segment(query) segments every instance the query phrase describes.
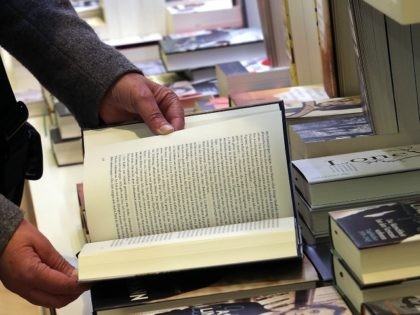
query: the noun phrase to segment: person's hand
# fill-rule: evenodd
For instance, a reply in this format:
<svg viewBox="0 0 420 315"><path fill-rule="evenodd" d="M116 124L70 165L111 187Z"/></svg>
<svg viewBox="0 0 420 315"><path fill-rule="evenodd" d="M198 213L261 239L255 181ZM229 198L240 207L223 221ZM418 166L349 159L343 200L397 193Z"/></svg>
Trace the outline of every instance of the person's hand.
<svg viewBox="0 0 420 315"><path fill-rule="evenodd" d="M101 103L99 109L99 114L102 120L108 124L112 124L142 119L155 134L167 134L175 130L179 130L184 128L184 111L176 94L168 88L154 82L137 73L128 73L123 76L108 90Z"/></svg>
<svg viewBox="0 0 420 315"><path fill-rule="evenodd" d="M7 288L34 304L46 307L61 308L74 300L87 289L89 289L87 285L78 284L77 272L53 247L49 241L33 226L24 219L20 224L5 248L0 257L0 279Z"/></svg>

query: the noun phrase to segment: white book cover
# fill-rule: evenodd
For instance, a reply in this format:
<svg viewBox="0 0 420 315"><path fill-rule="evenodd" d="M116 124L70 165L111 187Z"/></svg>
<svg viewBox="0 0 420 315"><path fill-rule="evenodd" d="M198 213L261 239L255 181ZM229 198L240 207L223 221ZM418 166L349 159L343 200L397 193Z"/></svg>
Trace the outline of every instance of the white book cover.
<svg viewBox="0 0 420 315"><path fill-rule="evenodd" d="M301 172L309 184L313 184L330 181L343 180L370 176L404 172L420 169L420 144L414 144L412 145L366 151L308 159L296 160L292 161L293 166Z"/></svg>

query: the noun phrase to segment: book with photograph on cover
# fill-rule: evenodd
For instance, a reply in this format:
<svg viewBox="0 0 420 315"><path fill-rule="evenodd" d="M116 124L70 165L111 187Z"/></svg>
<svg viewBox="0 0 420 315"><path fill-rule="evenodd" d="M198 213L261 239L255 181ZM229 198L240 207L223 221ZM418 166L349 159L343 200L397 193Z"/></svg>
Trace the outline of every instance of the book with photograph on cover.
<svg viewBox="0 0 420 315"><path fill-rule="evenodd" d="M212 112L187 117L186 128L168 135L139 138L127 141L118 141L107 145L102 143L115 140L115 128L84 133L84 192L87 222L92 243L85 244L79 255L79 280L84 281L99 280L170 271L297 257L301 255L299 234L295 222L283 106L277 103ZM143 123L143 127L134 132L136 136L147 129Z"/></svg>
<svg viewBox="0 0 420 315"><path fill-rule="evenodd" d="M143 312L147 311L208 303L214 303L230 299L248 298L253 296L308 289L316 287L318 277L315 269L307 258L303 257L302 261L295 259L215 268L184 271L97 282L93 286L91 291L93 310L100 314L111 314Z"/></svg>
<svg viewBox="0 0 420 315"><path fill-rule="evenodd" d="M200 314L212 314L241 315L250 314L254 315L263 314L323 314L346 315L352 314L349 308L333 286L325 286L303 290L292 291L260 296L254 296L250 298L228 300L224 302L210 304L198 305L190 307L185 306L175 309L169 309L144 313L145 315Z"/></svg>
<svg viewBox="0 0 420 315"><path fill-rule="evenodd" d="M369 285L403 280L413 278L420 278L420 201L404 201L348 210L334 211L330 212L330 232L333 246L335 250L342 258L344 262L349 268L358 282L362 285Z"/></svg>
<svg viewBox="0 0 420 315"><path fill-rule="evenodd" d="M160 51L162 59L167 71L178 71L213 66L216 64L240 60L251 59L261 59L266 57L265 47L261 30L257 28L220 28L222 29L205 30L167 35L160 42Z"/></svg>

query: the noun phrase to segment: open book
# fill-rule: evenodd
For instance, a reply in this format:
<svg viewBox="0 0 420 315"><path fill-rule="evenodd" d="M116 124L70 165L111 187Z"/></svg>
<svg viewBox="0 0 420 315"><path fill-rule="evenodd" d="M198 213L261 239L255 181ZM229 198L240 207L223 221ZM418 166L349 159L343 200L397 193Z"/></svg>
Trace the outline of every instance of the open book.
<svg viewBox="0 0 420 315"><path fill-rule="evenodd" d="M186 129L164 136L151 136L145 125L139 124L96 130L84 131L85 160L84 165L84 191L86 218L91 242L83 247L79 255L79 281L89 281L171 271L295 257L300 257L300 243L295 220L292 196L284 110L280 104L268 104L259 106L239 108L186 117Z"/></svg>

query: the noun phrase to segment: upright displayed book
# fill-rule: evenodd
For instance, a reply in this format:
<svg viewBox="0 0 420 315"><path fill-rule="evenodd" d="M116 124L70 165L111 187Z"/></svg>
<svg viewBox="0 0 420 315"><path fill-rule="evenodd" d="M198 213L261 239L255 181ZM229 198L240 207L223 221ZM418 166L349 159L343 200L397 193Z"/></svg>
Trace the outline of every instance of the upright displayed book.
<svg viewBox="0 0 420 315"><path fill-rule="evenodd" d="M231 28L239 28L244 26L244 17L243 17L241 1L240 1L233 5L233 1L219 0L213 0L211 1L190 1L186 3L177 3L173 4L169 3L166 4L166 16L167 34L180 33L200 30L204 30L230 27Z"/></svg>
<svg viewBox="0 0 420 315"><path fill-rule="evenodd" d="M124 314L157 310L168 308L184 307L188 305L200 305L206 303L215 303L225 301L229 299L239 299L250 298L254 296L301 290L314 289L318 278L316 270L307 258L303 257L302 261L288 260L278 262L260 263L203 270L194 270L106 281L94 284L91 291L93 310L100 314Z"/></svg>
<svg viewBox="0 0 420 315"><path fill-rule="evenodd" d="M261 106L245 107L191 116L187 120L187 128L169 135L151 137L100 145L118 139L119 132L114 133L115 128L101 132L95 131L84 133L85 157L84 192L88 229L92 243L85 244L79 255L79 280L84 281L100 280L188 269L300 257L300 237L295 222L288 156L284 109L278 104L267 104ZM135 135L148 128L143 124Z"/></svg>
<svg viewBox="0 0 420 315"><path fill-rule="evenodd" d="M315 158L292 160L292 171L294 184L307 202L311 207L328 206L335 206L359 202L381 200L386 198L412 197L420 194L420 187L417 179L420 174L420 145L411 145L358 152Z"/></svg>
<svg viewBox="0 0 420 315"><path fill-rule="evenodd" d="M219 64L215 66L220 95L224 96L228 96L235 93L276 88L290 86L290 80L289 67L272 67L267 59L260 59L256 60L237 61Z"/></svg>
<svg viewBox="0 0 420 315"><path fill-rule="evenodd" d="M206 30L202 30L191 32L171 34L163 37L160 43L160 50L161 56L167 71L177 71L213 66L216 64L248 59L261 59L266 57L265 47L261 30L257 28L221 28L223 29Z"/></svg>
<svg viewBox="0 0 420 315"><path fill-rule="evenodd" d="M415 199L361 208L330 212L330 230L333 252L333 267L336 286L353 307L355 311L360 312L363 303L380 300L396 298L420 294L420 269L419 264L420 242L419 231L420 225L418 218L420 203Z"/></svg>

